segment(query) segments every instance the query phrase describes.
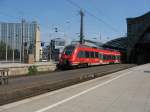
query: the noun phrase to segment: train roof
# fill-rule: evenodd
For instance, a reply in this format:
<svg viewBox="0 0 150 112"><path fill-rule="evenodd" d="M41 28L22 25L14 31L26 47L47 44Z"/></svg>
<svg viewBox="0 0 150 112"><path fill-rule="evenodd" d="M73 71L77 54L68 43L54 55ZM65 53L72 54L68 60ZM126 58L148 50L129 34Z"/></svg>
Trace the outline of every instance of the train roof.
<svg viewBox="0 0 150 112"><path fill-rule="evenodd" d="M71 46L77 47L88 48L93 48L98 50L102 50L103 52L107 51L108 52L114 52L119 54L121 53L117 50L109 49L110 48L97 47L92 47L87 45L76 43L78 44L71 44L67 46Z"/></svg>

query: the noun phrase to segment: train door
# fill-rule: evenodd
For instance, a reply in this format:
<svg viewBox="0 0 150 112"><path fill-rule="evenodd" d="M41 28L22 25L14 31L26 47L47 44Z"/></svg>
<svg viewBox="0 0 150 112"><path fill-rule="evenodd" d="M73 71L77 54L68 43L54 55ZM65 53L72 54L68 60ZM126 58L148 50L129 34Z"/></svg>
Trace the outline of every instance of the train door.
<svg viewBox="0 0 150 112"><path fill-rule="evenodd" d="M90 65L90 52L89 51L85 51L85 60L87 65Z"/></svg>
<svg viewBox="0 0 150 112"><path fill-rule="evenodd" d="M91 65L95 65L99 64L99 59L98 52L95 52L91 51L90 54L90 59Z"/></svg>
<svg viewBox="0 0 150 112"><path fill-rule="evenodd" d="M103 64L103 53L99 53L99 64Z"/></svg>
<svg viewBox="0 0 150 112"><path fill-rule="evenodd" d="M115 57L115 63L120 63L120 57L121 56L117 55Z"/></svg>
<svg viewBox="0 0 150 112"><path fill-rule="evenodd" d="M94 63L94 52L91 51L90 54L90 64L93 65Z"/></svg>
<svg viewBox="0 0 150 112"><path fill-rule="evenodd" d="M95 64L99 64L99 53L98 52L94 52L94 62Z"/></svg>
<svg viewBox="0 0 150 112"><path fill-rule="evenodd" d="M103 57L103 64L109 64L108 54L104 54Z"/></svg>
<svg viewBox="0 0 150 112"><path fill-rule="evenodd" d="M86 63L85 62L85 51L80 50L77 55L77 60L79 63L80 64Z"/></svg>

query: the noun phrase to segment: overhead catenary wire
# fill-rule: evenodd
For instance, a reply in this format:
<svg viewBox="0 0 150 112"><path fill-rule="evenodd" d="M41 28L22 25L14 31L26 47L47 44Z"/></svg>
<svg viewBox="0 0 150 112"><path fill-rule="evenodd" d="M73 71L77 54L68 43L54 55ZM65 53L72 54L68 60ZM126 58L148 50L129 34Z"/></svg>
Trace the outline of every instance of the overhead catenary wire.
<svg viewBox="0 0 150 112"><path fill-rule="evenodd" d="M2 12L0 12L0 15L11 18L11 19L15 19L16 20L20 19L20 18L10 15L6 14Z"/></svg>
<svg viewBox="0 0 150 112"><path fill-rule="evenodd" d="M99 14L100 14L110 22L108 23L112 22L112 18L108 15L106 14L102 11L100 11L102 10L97 7L95 5L94 7L97 11ZM119 29L119 27L115 24L115 27L114 27L116 30L116 25ZM120 33L121 30L119 30L117 29ZM122 35L122 32L121 33Z"/></svg>
<svg viewBox="0 0 150 112"><path fill-rule="evenodd" d="M85 9L76 3L71 0L66 0L68 3L77 8L82 9L85 13L94 18L98 21L104 24L110 29L116 33L120 33L120 31L111 25L107 23L107 22L102 19L98 17L94 14L89 11L90 10Z"/></svg>

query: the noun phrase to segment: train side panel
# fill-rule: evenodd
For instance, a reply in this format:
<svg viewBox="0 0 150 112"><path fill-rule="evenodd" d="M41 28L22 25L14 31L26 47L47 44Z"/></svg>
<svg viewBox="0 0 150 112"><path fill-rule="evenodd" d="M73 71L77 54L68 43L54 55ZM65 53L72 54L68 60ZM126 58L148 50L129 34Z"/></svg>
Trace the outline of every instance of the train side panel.
<svg viewBox="0 0 150 112"><path fill-rule="evenodd" d="M66 48L62 54L60 60L60 65L65 66L73 66L88 65L86 66L91 65L96 65L105 64L118 63L122 62L120 60L120 56L121 56L120 52L116 51L104 50L96 48L88 47L77 46L73 47L74 46L68 46L70 47L66 47Z"/></svg>

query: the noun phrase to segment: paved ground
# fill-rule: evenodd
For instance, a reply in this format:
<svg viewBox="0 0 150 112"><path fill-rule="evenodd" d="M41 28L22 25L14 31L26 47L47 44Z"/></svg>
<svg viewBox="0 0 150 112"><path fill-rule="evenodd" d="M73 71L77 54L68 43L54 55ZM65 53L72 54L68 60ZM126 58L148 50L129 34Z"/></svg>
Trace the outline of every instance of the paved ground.
<svg viewBox="0 0 150 112"><path fill-rule="evenodd" d="M53 83L56 82L67 79L70 79L78 77L83 75L83 76L87 74L98 73L100 72L101 73L108 71L119 70L119 68L122 68L131 67L135 65L125 64L118 64L116 65L111 65L99 66L87 68L76 69L72 70L60 71L48 73L43 75L41 74L42 75L37 75L27 76L17 77L9 79L9 84L7 85L0 86L0 93L5 92L7 92L15 89L19 89L19 87L22 88L24 86L28 87L33 85L38 84L49 82Z"/></svg>
<svg viewBox="0 0 150 112"><path fill-rule="evenodd" d="M115 73L83 83L69 87L56 91L49 93L44 94L39 96L28 99L18 102L6 105L0 107L1 112L85 112L138 112L150 112L150 64L145 64L147 65L144 65L132 68Z"/></svg>
<svg viewBox="0 0 150 112"><path fill-rule="evenodd" d="M68 86L72 84L86 80L89 76L92 77L95 75L100 76L110 73L115 72L119 70L125 69L136 65L126 64L117 64L115 65L109 65L92 67L79 69L63 71L58 72L54 72L48 73L44 75L38 75L19 77L10 79L8 85L1 85L0 88L0 105L6 104L12 102L23 99L29 97L41 94L42 93L48 92L52 90L58 89L63 87ZM97 73L99 74L96 74Z"/></svg>

